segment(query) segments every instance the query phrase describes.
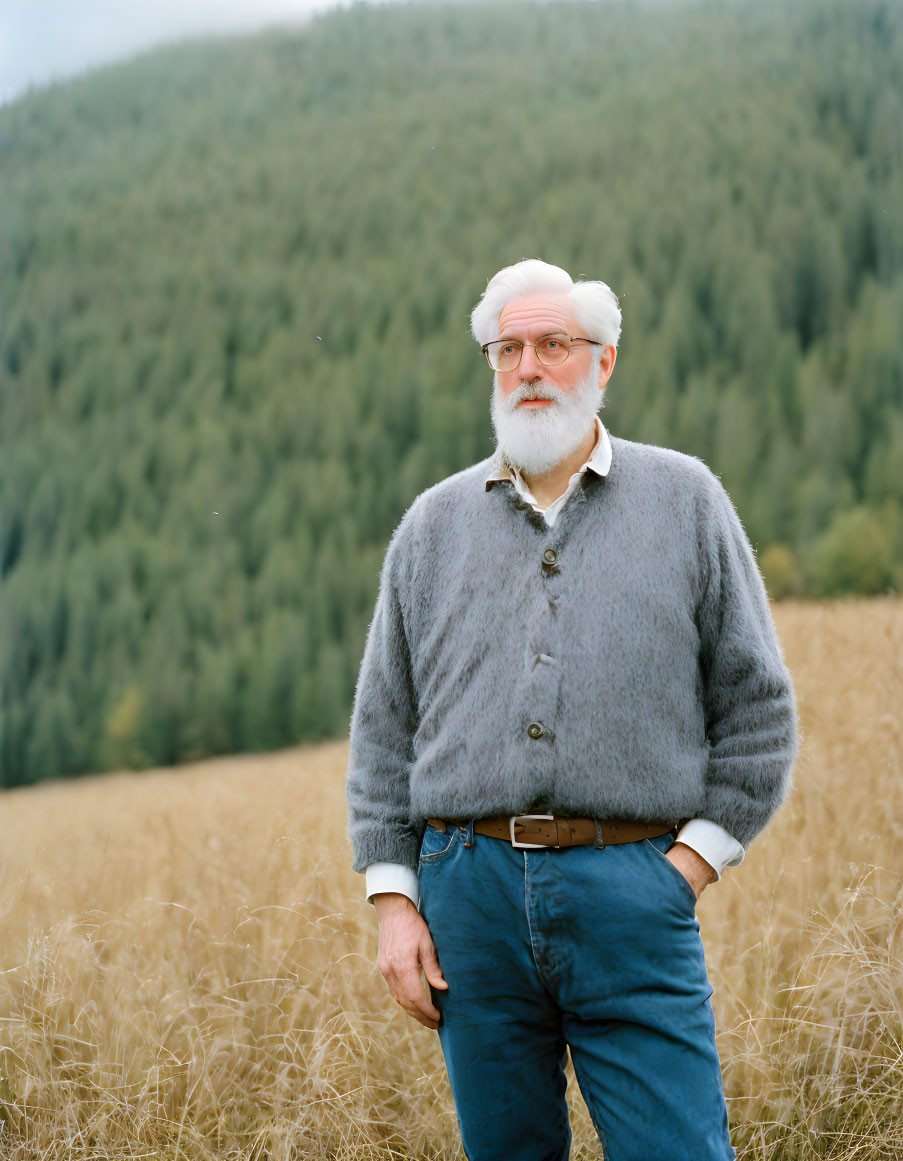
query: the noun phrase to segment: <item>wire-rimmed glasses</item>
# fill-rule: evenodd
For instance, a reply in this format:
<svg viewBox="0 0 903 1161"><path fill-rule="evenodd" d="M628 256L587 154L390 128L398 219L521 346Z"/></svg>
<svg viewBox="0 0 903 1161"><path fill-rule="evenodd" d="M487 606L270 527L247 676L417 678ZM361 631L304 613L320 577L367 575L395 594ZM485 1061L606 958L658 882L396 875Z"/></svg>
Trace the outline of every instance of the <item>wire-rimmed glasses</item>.
<svg viewBox="0 0 903 1161"><path fill-rule="evenodd" d="M569 356L573 343L589 343L593 345L605 345L589 338L569 336L557 333L541 337L536 343L525 343L514 339L498 340L485 344L481 348L491 368L496 372L514 371L519 366L524 346L532 346L539 361L548 367L563 364Z"/></svg>

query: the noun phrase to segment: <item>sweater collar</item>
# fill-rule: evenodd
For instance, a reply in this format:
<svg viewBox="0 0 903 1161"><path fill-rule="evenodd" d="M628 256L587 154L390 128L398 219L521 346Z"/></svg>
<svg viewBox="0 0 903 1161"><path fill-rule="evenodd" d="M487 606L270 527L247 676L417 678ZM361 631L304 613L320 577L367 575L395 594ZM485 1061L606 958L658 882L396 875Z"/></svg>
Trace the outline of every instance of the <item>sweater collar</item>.
<svg viewBox="0 0 903 1161"><path fill-rule="evenodd" d="M586 471L591 471L602 477L606 476L610 468L612 460L612 449L608 434L599 416L596 414L595 421L597 435L596 442L588 460L579 468L576 474L581 475ZM502 451L498 447L492 459L492 470L484 482L487 492L495 481L506 480L516 484L519 479L523 482L517 467L510 463Z"/></svg>

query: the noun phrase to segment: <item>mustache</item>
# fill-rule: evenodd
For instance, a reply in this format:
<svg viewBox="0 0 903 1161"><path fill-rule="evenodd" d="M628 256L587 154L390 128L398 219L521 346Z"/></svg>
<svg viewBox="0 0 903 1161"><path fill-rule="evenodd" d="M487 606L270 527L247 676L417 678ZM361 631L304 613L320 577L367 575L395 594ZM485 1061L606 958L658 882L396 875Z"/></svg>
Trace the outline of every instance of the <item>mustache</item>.
<svg viewBox="0 0 903 1161"><path fill-rule="evenodd" d="M505 411L509 413L513 412L521 402L536 399L545 399L560 403L563 399L565 394L562 390L550 384L541 381L537 383L523 383L503 401Z"/></svg>

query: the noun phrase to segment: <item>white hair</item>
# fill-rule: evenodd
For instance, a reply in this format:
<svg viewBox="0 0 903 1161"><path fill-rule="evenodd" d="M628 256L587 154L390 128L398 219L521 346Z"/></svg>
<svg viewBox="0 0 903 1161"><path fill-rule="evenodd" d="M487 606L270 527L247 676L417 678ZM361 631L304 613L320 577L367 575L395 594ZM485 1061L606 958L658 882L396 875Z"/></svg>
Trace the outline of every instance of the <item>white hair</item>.
<svg viewBox="0 0 903 1161"><path fill-rule="evenodd" d="M501 270L491 278L480 300L471 313L471 333L480 346L499 338L499 317L506 304L514 299L540 293L565 293L570 300L586 337L605 344L617 346L621 331L621 315L617 295L602 281L574 281L565 270L537 259L526 259Z"/></svg>

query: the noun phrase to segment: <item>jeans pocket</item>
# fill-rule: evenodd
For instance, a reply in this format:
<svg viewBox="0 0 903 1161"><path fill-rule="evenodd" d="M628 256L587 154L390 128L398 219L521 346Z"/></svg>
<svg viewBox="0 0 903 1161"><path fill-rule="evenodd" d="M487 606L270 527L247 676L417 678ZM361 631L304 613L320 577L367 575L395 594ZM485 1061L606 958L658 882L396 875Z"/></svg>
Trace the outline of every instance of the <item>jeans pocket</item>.
<svg viewBox="0 0 903 1161"><path fill-rule="evenodd" d="M447 823L445 832L440 831L427 823L421 842L419 860L419 867L437 865L449 858L456 848L460 837L465 833L463 828L453 823Z"/></svg>
<svg viewBox="0 0 903 1161"><path fill-rule="evenodd" d="M696 893L689 881L682 873L666 856L666 851L662 851L650 838L642 841L648 846L652 853L654 861L663 865L662 869L671 880L680 890L684 900L688 901L694 913L697 901ZM673 840L669 845L668 850L673 844Z"/></svg>

